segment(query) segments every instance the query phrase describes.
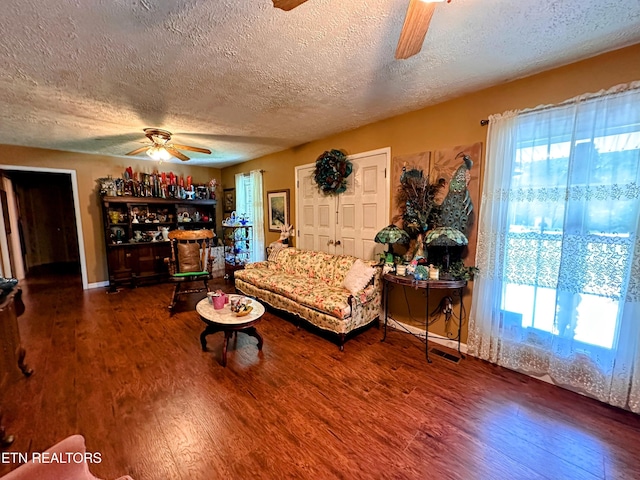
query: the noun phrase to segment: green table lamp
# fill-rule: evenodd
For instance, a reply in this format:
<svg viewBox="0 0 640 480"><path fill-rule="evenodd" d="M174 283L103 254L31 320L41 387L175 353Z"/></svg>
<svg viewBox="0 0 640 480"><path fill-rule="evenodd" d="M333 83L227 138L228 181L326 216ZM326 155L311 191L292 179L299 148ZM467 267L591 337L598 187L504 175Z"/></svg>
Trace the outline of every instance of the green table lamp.
<svg viewBox="0 0 640 480"><path fill-rule="evenodd" d="M385 263L393 263L393 250L392 245L397 243L404 244L409 243L410 239L409 235L403 230L398 227L394 224L391 224L384 228L376 234L374 241L377 243L388 244L388 250L386 253Z"/></svg>

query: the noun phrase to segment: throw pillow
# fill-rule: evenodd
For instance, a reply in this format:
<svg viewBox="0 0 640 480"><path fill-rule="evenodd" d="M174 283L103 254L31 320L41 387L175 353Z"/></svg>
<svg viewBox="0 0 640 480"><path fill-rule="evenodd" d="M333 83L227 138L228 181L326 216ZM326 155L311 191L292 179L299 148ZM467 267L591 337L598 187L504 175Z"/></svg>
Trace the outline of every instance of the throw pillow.
<svg viewBox="0 0 640 480"><path fill-rule="evenodd" d="M356 295L360 291L364 289L376 272L375 268L367 264L360 259L357 259L345 276L343 283L343 287L350 291L352 295Z"/></svg>
<svg viewBox="0 0 640 480"><path fill-rule="evenodd" d="M198 243L180 243L178 246L178 255L179 273L198 272L203 271L200 261L200 247Z"/></svg>
<svg viewBox="0 0 640 480"><path fill-rule="evenodd" d="M277 259L278 255L283 248L288 248L288 245L281 243L278 242L271 245L270 246L270 251L268 257L268 261L275 262Z"/></svg>

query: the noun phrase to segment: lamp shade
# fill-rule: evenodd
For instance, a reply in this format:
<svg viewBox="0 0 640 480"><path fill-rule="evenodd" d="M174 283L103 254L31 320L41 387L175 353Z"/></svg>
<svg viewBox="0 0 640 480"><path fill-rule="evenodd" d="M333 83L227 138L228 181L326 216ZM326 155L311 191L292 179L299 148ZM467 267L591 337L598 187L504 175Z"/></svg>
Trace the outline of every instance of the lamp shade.
<svg viewBox="0 0 640 480"><path fill-rule="evenodd" d="M439 227L427 232L425 239L425 244L429 246L443 246L447 247L452 246L462 246L468 244L468 238L460 231L451 227Z"/></svg>
<svg viewBox="0 0 640 480"><path fill-rule="evenodd" d="M393 244L398 243L405 244L409 242L410 238L406 232L395 225L392 224L384 228L377 233L374 239L375 243L389 244Z"/></svg>

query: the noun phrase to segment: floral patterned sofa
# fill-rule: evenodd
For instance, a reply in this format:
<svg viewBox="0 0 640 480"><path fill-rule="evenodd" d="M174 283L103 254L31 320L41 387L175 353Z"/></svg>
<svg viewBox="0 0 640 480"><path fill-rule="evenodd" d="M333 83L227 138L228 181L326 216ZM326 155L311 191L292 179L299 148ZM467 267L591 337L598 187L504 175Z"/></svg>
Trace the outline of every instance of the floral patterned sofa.
<svg viewBox="0 0 640 480"><path fill-rule="evenodd" d="M258 299L278 309L286 311L297 316L326 331L333 332L339 336L339 346L342 351L347 334L377 320L380 314L382 293L381 268L372 261L359 261L357 266L365 263L367 270L374 266L375 272L370 281L360 290L352 292L343 285L346 277L358 259L352 256L331 254L313 251L299 250L291 247L279 250L275 255L271 255L272 260L248 264L245 269L235 272L235 287L238 292ZM352 284L348 284L351 290L355 290Z"/></svg>

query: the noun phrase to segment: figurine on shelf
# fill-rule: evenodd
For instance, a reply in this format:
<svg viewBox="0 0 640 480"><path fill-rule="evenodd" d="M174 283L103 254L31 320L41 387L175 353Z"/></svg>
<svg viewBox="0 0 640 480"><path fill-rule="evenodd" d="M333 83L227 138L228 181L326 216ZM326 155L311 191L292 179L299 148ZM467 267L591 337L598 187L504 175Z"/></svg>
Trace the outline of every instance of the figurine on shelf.
<svg viewBox="0 0 640 480"><path fill-rule="evenodd" d="M270 244L271 248L274 244L279 243L286 245L290 244L289 243L289 238L293 235L294 231L294 226L287 224L280 226L280 237L275 241Z"/></svg>
<svg viewBox="0 0 640 480"><path fill-rule="evenodd" d="M425 266L423 265L417 265L414 271L414 279L419 281L420 280L427 280L429 276L429 272Z"/></svg>
<svg viewBox="0 0 640 480"><path fill-rule="evenodd" d="M230 215L230 216L223 220L222 225L225 226L236 226L237 222L236 212L234 210Z"/></svg>
<svg viewBox="0 0 640 480"><path fill-rule="evenodd" d="M196 198L200 199L205 200L209 198L209 191L208 187L204 186L197 186L196 189Z"/></svg>
<svg viewBox="0 0 640 480"><path fill-rule="evenodd" d="M217 187L217 181L214 177L214 179L210 180L209 185L209 198L214 200L216 199L216 195L215 191Z"/></svg>
<svg viewBox="0 0 640 480"><path fill-rule="evenodd" d="M110 234L113 243L116 244L122 244L125 237L125 233L123 228L119 227L112 227L111 230L112 231L111 236Z"/></svg>

